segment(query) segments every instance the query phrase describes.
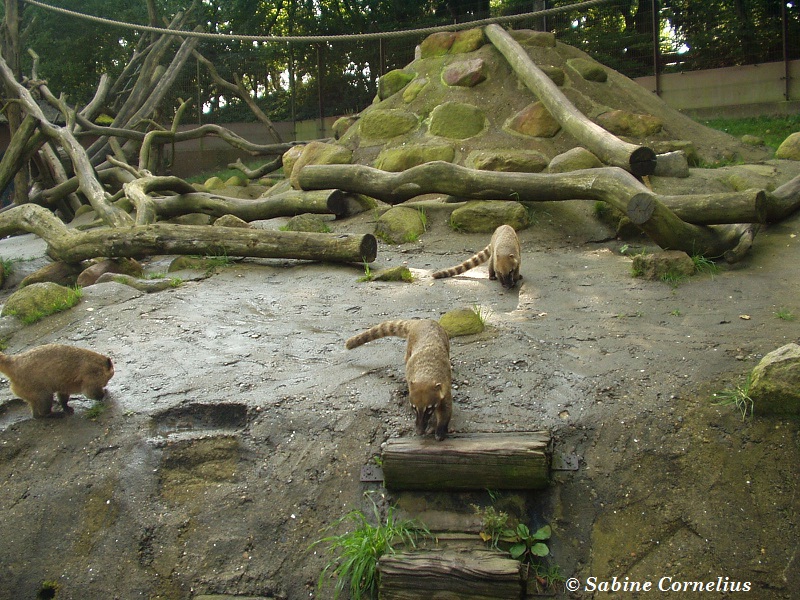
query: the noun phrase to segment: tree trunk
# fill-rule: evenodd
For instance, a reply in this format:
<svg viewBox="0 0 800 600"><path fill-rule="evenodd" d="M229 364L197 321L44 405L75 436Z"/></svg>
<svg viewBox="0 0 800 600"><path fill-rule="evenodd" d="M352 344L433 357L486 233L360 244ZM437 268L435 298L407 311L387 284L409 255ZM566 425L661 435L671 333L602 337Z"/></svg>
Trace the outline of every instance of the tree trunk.
<svg viewBox="0 0 800 600"><path fill-rule="evenodd" d="M486 36L506 59L522 82L530 89L566 131L608 165L620 167L638 176L649 175L655 171L656 163L655 151L647 147L634 145L621 140L590 120L578 110L541 69L536 66L522 47L504 30L497 24L485 26Z"/></svg>
<svg viewBox="0 0 800 600"><path fill-rule="evenodd" d="M800 176L797 176L768 194L768 200L767 221L772 222L777 222L789 216L800 208Z"/></svg>
<svg viewBox="0 0 800 600"><path fill-rule="evenodd" d="M379 597L384 600L428 600L432 598L445 598L449 600L505 600L523 597L524 588L520 562L503 553L486 550L475 550L470 552L440 551L429 552L387 553L379 559L380 584Z"/></svg>
<svg viewBox="0 0 800 600"><path fill-rule="evenodd" d="M137 258L161 254L220 255L265 258L288 258L332 262L360 263L374 261L377 253L377 241L371 234L361 235L305 233L219 227L160 224L111 228L101 228L80 232L69 229L48 210L33 204L26 204L0 214L0 237L23 231L36 234L48 244L47 254L54 260L72 263L102 256Z"/></svg>
<svg viewBox="0 0 800 600"><path fill-rule="evenodd" d="M422 194L439 193L470 199L530 201L536 202L583 199L605 201L627 215L657 244L665 249L675 249L710 257L727 256L728 260L735 260L741 254L729 252L735 247L739 247L740 237L753 230L741 225L707 227L684 222L661 201L661 197L651 191L630 174L616 167L609 167L553 174L513 173L475 170L436 160L398 173L387 172L360 165L307 165L299 172L298 181L303 189L336 188L377 198L391 204L397 204ZM721 204L749 197L732 194L706 194L685 196L680 203L669 197L675 205L689 206L694 203ZM753 221L760 218L758 214L753 214ZM755 198L751 198L753 206L757 205Z"/></svg>
<svg viewBox="0 0 800 600"><path fill-rule="evenodd" d="M548 451L551 436L546 432L529 432L525 433L494 433L453 435L440 442L421 437L395 438L388 441L382 455L383 463L384 483L387 489L398 490L457 491L492 489L499 490L525 490L542 489L548 486L550 461Z"/></svg>

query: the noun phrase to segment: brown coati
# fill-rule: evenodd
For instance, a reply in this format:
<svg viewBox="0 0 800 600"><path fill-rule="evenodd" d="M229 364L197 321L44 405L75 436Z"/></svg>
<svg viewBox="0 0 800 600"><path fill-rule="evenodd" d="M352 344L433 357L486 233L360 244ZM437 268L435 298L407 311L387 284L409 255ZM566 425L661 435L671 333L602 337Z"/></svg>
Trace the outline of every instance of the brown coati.
<svg viewBox="0 0 800 600"><path fill-rule="evenodd" d="M458 265L447 269L437 271L432 274L433 278L442 278L454 276L465 272L483 263L488 261L489 280L499 279L504 288L513 288L522 277L520 273L521 251L519 240L513 227L506 225L501 225L495 231L488 246L465 261Z"/></svg>
<svg viewBox="0 0 800 600"><path fill-rule="evenodd" d="M114 367L111 358L89 350L60 344L48 344L14 355L6 355L0 351L0 371L9 378L11 392L28 403L35 418L52 416L53 395L57 394L64 413L72 414L73 410L68 404L71 394L81 394L91 399L101 400L105 393L105 386L114 374Z"/></svg>
<svg viewBox="0 0 800 600"><path fill-rule="evenodd" d="M435 425L435 438L440 441L445 438L452 412L451 369L449 353L449 337L445 330L434 320L422 319L418 320L400 320L386 321L346 340L346 348L352 349L376 339L388 336L404 337L407 341L405 357L407 383L409 391L409 400L416 415L416 432L420 435L426 434L429 424Z"/></svg>

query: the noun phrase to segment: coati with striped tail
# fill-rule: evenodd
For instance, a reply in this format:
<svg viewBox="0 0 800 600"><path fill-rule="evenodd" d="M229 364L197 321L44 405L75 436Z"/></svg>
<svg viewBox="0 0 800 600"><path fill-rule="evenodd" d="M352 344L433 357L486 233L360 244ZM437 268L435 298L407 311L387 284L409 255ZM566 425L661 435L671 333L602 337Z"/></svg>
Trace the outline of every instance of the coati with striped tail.
<svg viewBox="0 0 800 600"><path fill-rule="evenodd" d="M457 266L434 272L431 276L436 279L454 276L465 272L483 263L488 261L489 280L499 279L503 287L507 289L513 288L522 277L519 271L521 262L521 249L519 239L513 227L506 225L501 225L495 231L488 246Z"/></svg>
<svg viewBox="0 0 800 600"><path fill-rule="evenodd" d="M430 424L435 426L435 438L440 441L446 437L452 412L451 368L449 352L450 347L448 334L436 321L428 319L386 321L346 340L346 348L352 349L379 338L393 336L405 338L408 342L405 355L406 379L409 391L409 399L416 416L416 431L419 436L425 434Z"/></svg>
<svg viewBox="0 0 800 600"><path fill-rule="evenodd" d="M57 394L64 414L73 414L73 408L67 405L71 394L80 394L92 399L101 400L105 393L105 386L114 374L113 362L109 357L86 349L58 344L48 344L14 355L8 355L0 352L0 371L9 378L11 392L29 404L34 418L56 416L52 411L53 395Z"/></svg>

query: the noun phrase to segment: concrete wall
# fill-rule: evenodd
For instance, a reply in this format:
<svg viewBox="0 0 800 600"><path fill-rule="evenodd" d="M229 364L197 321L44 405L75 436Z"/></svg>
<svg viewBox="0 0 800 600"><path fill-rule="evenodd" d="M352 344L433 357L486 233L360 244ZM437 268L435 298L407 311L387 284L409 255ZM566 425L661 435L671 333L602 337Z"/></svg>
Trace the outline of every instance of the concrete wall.
<svg viewBox="0 0 800 600"><path fill-rule="evenodd" d="M244 151L232 147L225 141L215 136L209 136L204 138L182 142L176 145L176 156L170 171L176 176L187 177L222 169L239 159L246 163L271 160L276 157L254 157ZM328 117L322 127L319 120L296 122L282 122L273 124L284 141L314 140L333 136L332 125L338 117ZM262 145L274 144L275 142L265 126L259 123L230 123L220 125L232 131L249 142ZM196 128L197 124L188 124L180 127L181 131Z"/></svg>
<svg viewBox="0 0 800 600"><path fill-rule="evenodd" d="M785 98L786 89L785 68L783 62L741 66L661 75L660 79L661 97L669 106L698 118L729 117L742 117L766 115L796 114L800 112L800 60L789 61L789 101ZM651 92L656 92L656 77L650 76L634 79Z"/></svg>

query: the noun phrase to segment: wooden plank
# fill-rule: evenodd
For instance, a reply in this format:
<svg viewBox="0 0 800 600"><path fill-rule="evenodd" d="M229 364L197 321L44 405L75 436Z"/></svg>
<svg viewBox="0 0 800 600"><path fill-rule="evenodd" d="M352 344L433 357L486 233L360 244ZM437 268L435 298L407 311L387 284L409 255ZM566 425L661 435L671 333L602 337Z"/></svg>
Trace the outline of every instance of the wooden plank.
<svg viewBox="0 0 800 600"><path fill-rule="evenodd" d="M488 489L497 490L520 490L543 489L549 485L550 455L550 436L547 431L531 432L454 434L439 442L430 437L412 437L391 439L387 441L382 458L385 486L390 489L405 490L459 491Z"/></svg>
<svg viewBox="0 0 800 600"><path fill-rule="evenodd" d="M524 586L520 570L520 562L500 553L487 550L477 550L465 552L443 551L424 551L383 555L378 564L380 575L379 597L383 600L429 600L433 598L446 598L450 600L507 600L522 597Z"/></svg>

